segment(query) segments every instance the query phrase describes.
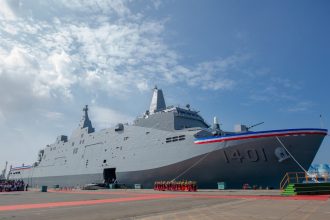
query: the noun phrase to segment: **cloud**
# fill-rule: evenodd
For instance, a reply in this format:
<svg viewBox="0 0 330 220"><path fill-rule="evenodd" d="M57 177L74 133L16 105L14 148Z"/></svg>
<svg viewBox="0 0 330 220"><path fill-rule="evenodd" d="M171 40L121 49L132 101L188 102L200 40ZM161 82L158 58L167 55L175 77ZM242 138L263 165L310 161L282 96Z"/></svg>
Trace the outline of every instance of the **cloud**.
<svg viewBox="0 0 330 220"><path fill-rule="evenodd" d="M0 44L0 60L1 66L0 73L4 73L13 79L26 78L30 83L31 94L36 97L74 99L73 89L83 89L95 93L100 92L115 96L124 96L137 90L142 92L147 90L157 82L165 85L182 84L207 90L232 89L236 83L231 72L238 70L240 65L244 64L249 58L243 55L234 55L209 61L205 61L192 66L180 64L184 58L164 42L166 20L153 20L145 18L141 13L131 13L128 1L99 1L80 1L36 2L18 7L15 24L8 19L0 22L1 31ZM161 6L155 0L148 3L157 7ZM48 18L42 15L50 8Z"/></svg>
<svg viewBox="0 0 330 220"><path fill-rule="evenodd" d="M255 101L272 102L287 101L294 102L298 102L299 98L298 94L302 87L298 81L293 81L287 78L279 77L272 73L267 70L267 74L262 74L260 75L257 70L258 80L259 81L255 81L254 88L249 91L250 95L249 96L250 99ZM251 78L255 78L254 76Z"/></svg>
<svg viewBox="0 0 330 220"><path fill-rule="evenodd" d="M51 54L45 58L41 53L35 52L30 52L32 48L26 49L23 47L13 46L9 53L4 53L0 54L0 76L14 87L9 90L19 90L23 88L30 90L26 95L30 94L35 97L55 97L59 94L63 97L69 98L71 96L70 87L75 81L76 76L70 73L72 68L69 56L64 53L58 54ZM25 84L27 85L16 86L18 84Z"/></svg>
<svg viewBox="0 0 330 220"><path fill-rule="evenodd" d="M154 6L154 7L157 11L160 7L162 3L161 0L152 0L152 2Z"/></svg>
<svg viewBox="0 0 330 220"><path fill-rule="evenodd" d="M256 70L256 74L248 74L251 79L247 79L248 84L254 86L247 89L248 93L248 98L253 102L258 102L272 104L276 104L279 111L294 112L308 111L314 105L313 102L307 101L306 102L305 97L301 97L301 89L303 89L302 83L298 79L292 80L285 77L281 77L273 73L268 69L261 68L261 71ZM254 82L254 84L251 83Z"/></svg>
<svg viewBox="0 0 330 220"><path fill-rule="evenodd" d="M55 120L55 121L63 118L63 116L64 118L63 113L51 111L45 111L42 113L44 117L50 120Z"/></svg>
<svg viewBox="0 0 330 220"><path fill-rule="evenodd" d="M193 86L198 86L205 90L222 90L233 89L237 83L236 79L240 75L244 74L242 66L252 58L247 54L238 54L223 58L219 58L212 61L208 61L200 63L195 67L188 69L184 67L179 68L175 69L184 76L183 79L188 85Z"/></svg>
<svg viewBox="0 0 330 220"><path fill-rule="evenodd" d="M156 20L145 16L143 12L130 10L130 1L107 1L103 0L89 1L79 0L69 1L34 1L29 4L18 0L13 3L2 1L0 28L0 84L2 92L11 92L0 106L4 115L8 114L8 109L18 107L20 103L27 104L25 100L35 103L42 101L55 99L61 102L73 102L82 92L92 95L94 99L102 94L113 97L127 97L137 92L146 92L156 84L166 86L178 85L203 90L247 90L251 101L268 102L286 100L291 100L299 101L294 92L299 90L301 86L287 79L277 77L267 68L255 68L248 64L254 59L253 55L246 53L238 53L190 64L185 57L165 42L167 18ZM150 1L145 4L155 8L162 7L159 1Z"/></svg>
<svg viewBox="0 0 330 220"><path fill-rule="evenodd" d="M145 92L143 91L148 91L150 87L146 81L142 81L137 83L137 87L140 91Z"/></svg>
<svg viewBox="0 0 330 220"><path fill-rule="evenodd" d="M285 109L281 109L284 111L295 112L301 112L309 110L314 104L312 102L308 101L300 101L298 102L293 105L291 105Z"/></svg>
<svg viewBox="0 0 330 220"><path fill-rule="evenodd" d="M38 68L31 57L27 56L22 49L15 47L10 52L6 54L0 53L0 96L1 100L0 105L0 109L5 117L14 114L15 112L24 110L28 107L32 106L34 103L38 102L39 98L35 95L33 91L35 79L36 78L35 71Z"/></svg>
<svg viewBox="0 0 330 220"><path fill-rule="evenodd" d="M0 0L0 19L11 20L15 20L16 18L16 16L10 5L10 2L12 1L4 0Z"/></svg>
<svg viewBox="0 0 330 220"><path fill-rule="evenodd" d="M291 90L297 90L301 89L301 85L300 85L299 81L292 81L286 78L272 77L272 81L280 85L284 88Z"/></svg>
<svg viewBox="0 0 330 220"><path fill-rule="evenodd" d="M127 2L126 0L96 0L92 1L88 0L74 0L68 1L62 0L61 3L66 7L73 10L87 12L92 13L96 13L100 12L105 13L111 13L115 12L118 16L122 16L129 15L130 11L128 7L126 6Z"/></svg>
<svg viewBox="0 0 330 220"><path fill-rule="evenodd" d="M90 107L90 117L92 120L94 124L93 126L99 128L97 129L112 127L110 126L114 126L118 123L128 123L132 122L134 118L128 115L126 115L115 110L108 108L103 107L96 105L94 105Z"/></svg>
<svg viewBox="0 0 330 220"><path fill-rule="evenodd" d="M0 111L0 125L4 123L6 119L3 113Z"/></svg>
<svg viewBox="0 0 330 220"><path fill-rule="evenodd" d="M187 64L186 59L164 41L167 18L158 20L149 18L141 12L133 12L130 8L130 1L43 1L23 2L17 0L15 4L10 4L6 1L2 1L7 14L11 11L14 19L4 18L0 23L0 88L2 101L0 105L0 109L4 117L15 112L22 112L24 106L34 106L39 107L42 103L54 101L58 103L74 103L83 94L90 95L97 104L97 97L101 97L105 94L111 97L128 97L136 92L146 92L156 84L165 86L178 85L204 90L231 90L237 88L241 82L236 78L243 75L247 62L251 60L251 54L235 54L198 62L194 64ZM162 6L156 1L152 1L145 3L157 8Z"/></svg>

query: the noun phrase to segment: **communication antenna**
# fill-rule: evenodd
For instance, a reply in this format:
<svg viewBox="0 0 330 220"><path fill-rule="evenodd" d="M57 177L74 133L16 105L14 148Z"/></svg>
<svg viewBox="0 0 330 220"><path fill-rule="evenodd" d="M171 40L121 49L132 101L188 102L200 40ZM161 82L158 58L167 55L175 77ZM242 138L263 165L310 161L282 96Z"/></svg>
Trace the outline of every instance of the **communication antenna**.
<svg viewBox="0 0 330 220"><path fill-rule="evenodd" d="M262 122L255 124L248 127L247 126L247 131L250 131L248 130L254 127L258 126L264 123L265 122Z"/></svg>
<svg viewBox="0 0 330 220"><path fill-rule="evenodd" d="M323 125L322 114L320 114L319 118L320 116L320 127L323 128L324 126Z"/></svg>
<svg viewBox="0 0 330 220"><path fill-rule="evenodd" d="M2 172L0 176L0 179L5 179L6 172L7 168L8 162L6 161L4 170Z"/></svg>
<svg viewBox="0 0 330 220"><path fill-rule="evenodd" d="M5 179L9 179L9 177L11 172L10 172L12 169L12 165L10 165L10 168L8 173L7 174L7 178Z"/></svg>

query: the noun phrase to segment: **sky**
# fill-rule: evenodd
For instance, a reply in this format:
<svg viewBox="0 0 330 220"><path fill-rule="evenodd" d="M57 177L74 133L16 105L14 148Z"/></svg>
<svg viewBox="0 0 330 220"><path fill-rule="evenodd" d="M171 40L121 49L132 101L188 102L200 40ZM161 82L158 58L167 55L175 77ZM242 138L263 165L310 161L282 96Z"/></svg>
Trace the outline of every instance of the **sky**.
<svg viewBox="0 0 330 220"><path fill-rule="evenodd" d="M0 170L7 160L13 166L33 163L37 158L38 151L47 145L55 142L57 135L69 135L78 125L84 105L88 104L91 119L96 131L113 126L119 122L130 123L148 109L151 98L152 89L156 85L163 90L167 105L190 105L199 112L210 125L216 115L223 130L233 130L235 124L251 125L264 122L253 130L301 128L330 128L330 24L330 2L326 0L309 1L231 0L94 0L0 0ZM327 135L313 163L330 163L330 141Z"/></svg>

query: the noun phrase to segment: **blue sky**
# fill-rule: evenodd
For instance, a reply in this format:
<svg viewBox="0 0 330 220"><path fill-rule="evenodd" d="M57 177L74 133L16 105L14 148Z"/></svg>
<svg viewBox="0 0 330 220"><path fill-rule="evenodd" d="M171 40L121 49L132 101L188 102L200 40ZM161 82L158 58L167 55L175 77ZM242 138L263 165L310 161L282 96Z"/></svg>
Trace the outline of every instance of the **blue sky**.
<svg viewBox="0 0 330 220"><path fill-rule="evenodd" d="M0 0L0 125L1 141L0 168L7 160L13 165L27 164L35 161L39 149L55 141L57 135L64 134L69 135L78 124L83 106L90 104L90 117L97 130L112 126L118 122L131 122L148 108L151 96L151 89L156 85L163 89L167 105L184 105L189 103L194 109L198 109L207 122L211 123L213 116L218 116L224 130L233 130L234 125L240 123L250 125L260 122L266 122L255 129L260 130L291 128L330 128L329 76L330 64L330 1L271 1L169 0L105 1L101 0L89 1ZM314 161L318 163L330 163L330 142L327 136Z"/></svg>

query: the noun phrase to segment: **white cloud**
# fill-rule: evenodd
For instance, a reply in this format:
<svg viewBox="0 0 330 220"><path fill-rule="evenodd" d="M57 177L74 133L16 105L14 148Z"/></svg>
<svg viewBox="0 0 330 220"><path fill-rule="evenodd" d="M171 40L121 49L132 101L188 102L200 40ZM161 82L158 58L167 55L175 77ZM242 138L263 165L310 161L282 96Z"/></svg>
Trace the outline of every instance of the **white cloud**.
<svg viewBox="0 0 330 220"><path fill-rule="evenodd" d="M295 79L294 81L290 79L285 77L281 77L276 74L272 73L269 68L263 68L255 70L253 75L253 72L248 71L249 78L247 80L249 88L245 90L249 93L249 99L253 102L259 102L263 103L274 104L277 106L276 109L283 112L297 112L308 111L313 107L313 103L309 101L305 101L303 96L301 98L301 89L303 89L302 85L300 81Z"/></svg>
<svg viewBox="0 0 330 220"><path fill-rule="evenodd" d="M260 78L259 82L256 82L255 87L256 89L249 91L251 93L250 98L250 99L255 101L272 102L286 101L295 102L295 104L298 100L296 95L294 95L294 91L297 91L301 88L297 86L293 86L293 82L287 79L277 78L263 78L265 79Z"/></svg>
<svg viewBox="0 0 330 220"><path fill-rule="evenodd" d="M218 81L206 83L201 87L205 90L213 89L211 90L228 89L234 88L233 87L235 84L234 80L225 79L222 81Z"/></svg>
<svg viewBox="0 0 330 220"><path fill-rule="evenodd" d="M128 115L126 115L115 110L95 105L94 105L90 107L90 117L92 120L94 125L93 126L99 128L97 129L107 128L113 126L114 126L118 123L130 123L132 122L134 118Z"/></svg>
<svg viewBox="0 0 330 220"><path fill-rule="evenodd" d="M233 89L236 85L238 76L244 74L244 71L241 70L245 63L250 59L251 59L249 55L244 55L238 54L223 58L219 58L215 60L200 63L195 66L191 67L186 67L178 65L175 66L174 71L175 75L171 73L168 78L175 81L179 79L180 81L185 82L189 85L199 87L205 90L224 90Z"/></svg>
<svg viewBox="0 0 330 220"><path fill-rule="evenodd" d="M48 57L48 62L51 66L49 70L46 69L40 72L39 82L41 85L48 85L51 89L55 89L59 90L62 95L67 98L72 98L71 91L71 85L75 84L77 80L77 75L72 74L75 70L75 65L69 55L63 51L60 53L54 53Z"/></svg>
<svg viewBox="0 0 330 220"><path fill-rule="evenodd" d="M14 74L25 74L25 70L23 73L23 69L27 69L28 70L33 69L35 68L37 63L35 61L29 54L27 50L23 48L20 48L16 46L15 46L8 52L10 53L5 54L6 52L2 54L0 54L1 70L2 74L5 70L9 70Z"/></svg>
<svg viewBox="0 0 330 220"><path fill-rule="evenodd" d="M98 12L109 13L114 12L118 15L120 16L124 16L130 14L130 10L129 9L126 5L127 1L125 0L96 0L92 1L88 0L76 0L66 1L64 0L60 2L64 5L64 6L73 10L78 10L86 12Z"/></svg>
<svg viewBox="0 0 330 220"><path fill-rule="evenodd" d="M11 7L9 3L12 1L6 0L0 0L0 19L9 20L15 20L16 18L16 16Z"/></svg>
<svg viewBox="0 0 330 220"><path fill-rule="evenodd" d="M1 111L1 108L0 111L0 125L4 123L6 119L4 115Z"/></svg>
<svg viewBox="0 0 330 220"><path fill-rule="evenodd" d="M160 7L162 3L161 0L152 0L153 4L155 9L158 10Z"/></svg>
<svg viewBox="0 0 330 220"><path fill-rule="evenodd" d="M284 88L291 90L296 90L301 88L301 87L297 81L294 82L286 78L274 77L272 77L271 80L275 83L282 86Z"/></svg>
<svg viewBox="0 0 330 220"><path fill-rule="evenodd" d="M137 83L137 88L141 91L148 91L150 87L146 81L142 81Z"/></svg>
<svg viewBox="0 0 330 220"><path fill-rule="evenodd" d="M144 18L140 13L133 14L130 10L126 1L82 1L45 2L34 2L33 7L27 4L21 8L15 23L4 21L0 22L2 36L0 38L0 63L5 65L0 66L0 74L7 73L13 80L23 78L29 82L30 93L35 97L73 99L72 88L88 90L94 94L100 92L115 96L124 96L135 91L146 91L155 83L169 84L184 83L192 87L197 87L207 90L232 89L236 84L230 72L235 70L248 59L245 55L236 55L200 63L193 66L185 66L180 63L183 58L163 41L163 36L165 29L165 20L158 21ZM40 15L45 12L39 9L53 8L47 21ZM116 13L118 18L106 15ZM151 3L158 7L157 1ZM85 13L85 16L80 16L79 12Z"/></svg>
<svg viewBox="0 0 330 220"><path fill-rule="evenodd" d="M41 111L43 116L47 119L52 120L50 121L55 121L63 118L64 117L63 114L64 113L52 111L43 110Z"/></svg>
<svg viewBox="0 0 330 220"><path fill-rule="evenodd" d="M309 101L300 101L298 102L293 105L288 106L287 109L281 109L284 111L295 112L299 112L306 111L312 107L313 105L313 103Z"/></svg>
<svg viewBox="0 0 330 220"><path fill-rule="evenodd" d="M51 54L46 58L40 51L32 52L32 48L26 49L15 46L6 54L0 54L0 77L5 77L14 84L26 82L26 86L23 86L32 91L26 95L31 94L34 96L51 97L60 94L64 97L70 97L70 87L75 81L75 76L71 73L74 66L72 67L69 56L65 54ZM11 88L14 89L21 89L19 88Z"/></svg>

